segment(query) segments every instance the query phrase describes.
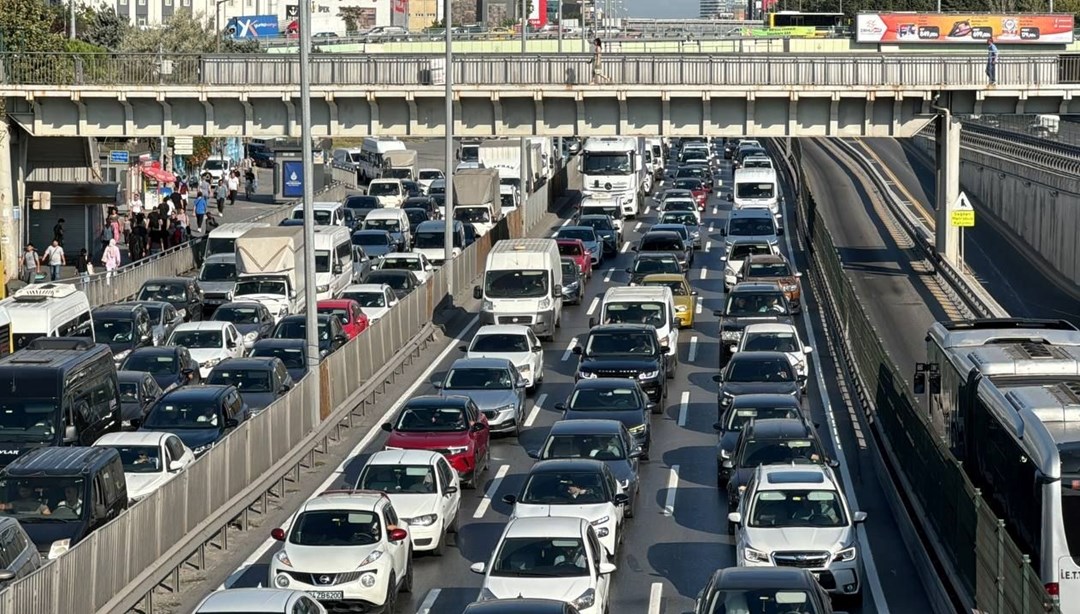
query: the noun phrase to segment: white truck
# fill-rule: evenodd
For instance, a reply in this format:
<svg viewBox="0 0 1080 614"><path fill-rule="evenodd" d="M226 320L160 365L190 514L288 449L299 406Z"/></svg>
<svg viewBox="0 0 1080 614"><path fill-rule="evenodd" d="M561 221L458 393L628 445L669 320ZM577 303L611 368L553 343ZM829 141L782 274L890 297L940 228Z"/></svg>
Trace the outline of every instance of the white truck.
<svg viewBox="0 0 1080 614"><path fill-rule="evenodd" d="M458 163L454 171L477 168L482 168L479 157L479 150L481 142L477 140L466 140L461 142L457 154Z"/></svg>
<svg viewBox="0 0 1080 614"><path fill-rule="evenodd" d="M530 326L535 334L550 341L554 339L555 331L561 324L562 296L562 268L559 250L555 239L504 239L495 243L487 257L483 285L474 287L474 297L482 300L480 318L481 324L512 324Z"/></svg>
<svg viewBox="0 0 1080 614"><path fill-rule="evenodd" d="M453 182L454 198L454 219L466 223L471 223L476 229L478 235L483 235L490 231L503 217L502 211L499 174L496 169L486 168L464 169L455 173Z"/></svg>
<svg viewBox="0 0 1080 614"><path fill-rule="evenodd" d="M537 184L541 184L547 181L553 176L555 163L556 159L552 139L548 137L526 137L526 140L539 151L540 164L536 174L536 180Z"/></svg>
<svg viewBox="0 0 1080 614"><path fill-rule="evenodd" d="M621 198L624 216L635 218L641 209L645 196L651 188L651 176L645 166L644 159L644 139L631 137L588 137L584 143L580 161L584 195L601 194L610 194Z"/></svg>
<svg viewBox="0 0 1080 614"><path fill-rule="evenodd" d="M520 139L505 139L503 140L492 140L481 142L479 149L479 161L482 168L499 170L501 184L515 186L523 198L533 192L543 172L542 148L540 142L526 141L524 161L522 157L522 145Z"/></svg>
<svg viewBox="0 0 1080 614"><path fill-rule="evenodd" d="M645 148L651 155L651 165L648 170L651 172L654 180L659 180L663 178L666 165L664 153L664 144L662 138L645 138Z"/></svg>
<svg viewBox="0 0 1080 614"><path fill-rule="evenodd" d="M237 268L237 280L233 295L233 301L247 300L262 303L278 319L286 315L303 312L305 297L304 262L304 230L302 226L277 226L251 229L236 240L235 249Z"/></svg>
<svg viewBox="0 0 1080 614"><path fill-rule="evenodd" d="M390 151L384 154L383 157L385 167L381 176L384 178L393 178L407 180L416 180L418 171L418 153L414 150L400 150L398 151Z"/></svg>

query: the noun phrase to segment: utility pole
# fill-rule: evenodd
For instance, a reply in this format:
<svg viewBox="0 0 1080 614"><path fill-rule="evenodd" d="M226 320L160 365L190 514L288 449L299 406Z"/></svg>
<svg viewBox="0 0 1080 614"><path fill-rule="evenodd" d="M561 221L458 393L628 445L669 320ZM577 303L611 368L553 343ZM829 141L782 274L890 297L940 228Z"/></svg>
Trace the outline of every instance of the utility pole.
<svg viewBox="0 0 1080 614"><path fill-rule="evenodd" d="M528 4L529 0L521 0L521 53L525 55L527 46L527 39L528 9Z"/></svg>
<svg viewBox="0 0 1080 614"><path fill-rule="evenodd" d="M299 35L301 115L301 128L303 179L304 265L305 288L305 323L306 331L308 376L311 382L306 403L312 415L312 424L316 426L320 422L321 384L318 319L317 314L316 291L313 200L314 196L314 171L311 128L311 92L310 75L311 17L310 0L299 0Z"/></svg>
<svg viewBox="0 0 1080 614"><path fill-rule="evenodd" d="M456 281L453 277L453 269L451 262L453 255L453 234L454 220L453 211L454 193L453 188L454 150L453 75L452 26L452 0L444 0L444 27L445 43L444 68L446 130L445 131L445 192L444 221L444 258L443 267L447 272L447 292L453 298Z"/></svg>
<svg viewBox="0 0 1080 614"><path fill-rule="evenodd" d="M74 40L76 37L76 15L75 0L69 0L69 39ZM1052 0L1051 1L1052 6Z"/></svg>

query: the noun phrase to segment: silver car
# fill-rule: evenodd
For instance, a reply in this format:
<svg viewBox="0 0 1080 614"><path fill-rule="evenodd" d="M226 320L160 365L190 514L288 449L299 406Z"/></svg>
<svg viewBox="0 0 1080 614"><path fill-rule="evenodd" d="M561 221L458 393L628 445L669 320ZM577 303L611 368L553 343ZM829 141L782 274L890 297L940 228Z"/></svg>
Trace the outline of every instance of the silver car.
<svg viewBox="0 0 1080 614"><path fill-rule="evenodd" d="M487 418L491 432L511 432L519 435L525 413L525 394L527 383L510 360L503 358L466 358L454 361L442 380L433 382L443 396L466 396L472 400Z"/></svg>

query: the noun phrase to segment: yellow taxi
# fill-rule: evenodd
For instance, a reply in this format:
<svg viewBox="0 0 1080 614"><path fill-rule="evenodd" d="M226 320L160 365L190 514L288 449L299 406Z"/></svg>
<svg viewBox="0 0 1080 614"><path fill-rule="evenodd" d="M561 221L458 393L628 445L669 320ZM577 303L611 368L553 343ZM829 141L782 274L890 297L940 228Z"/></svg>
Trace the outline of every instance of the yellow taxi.
<svg viewBox="0 0 1080 614"><path fill-rule="evenodd" d="M697 292L692 290L685 276L678 274L664 273L666 274L653 274L645 276L639 286L666 286L670 288L674 298L676 317L681 328L692 327L694 322L695 306Z"/></svg>

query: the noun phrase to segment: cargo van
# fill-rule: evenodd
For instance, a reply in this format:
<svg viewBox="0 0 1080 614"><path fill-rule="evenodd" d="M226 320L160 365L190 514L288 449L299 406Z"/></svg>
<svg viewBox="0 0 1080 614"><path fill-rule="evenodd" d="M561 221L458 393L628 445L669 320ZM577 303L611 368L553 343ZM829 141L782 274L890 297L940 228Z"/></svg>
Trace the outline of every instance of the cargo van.
<svg viewBox="0 0 1080 614"><path fill-rule="evenodd" d="M554 339L555 329L561 326L562 294L562 274L561 257L555 239L530 239L503 240L496 243L488 254L483 285L474 287L474 297L483 300L480 317L481 324L516 324L529 326L535 334L550 341Z"/></svg>
<svg viewBox="0 0 1080 614"><path fill-rule="evenodd" d="M10 317L11 345L12 351L23 349L34 339L40 337L84 337L95 338L90 305L86 294L67 284L48 283L25 286L0 303Z"/></svg>
<svg viewBox="0 0 1080 614"><path fill-rule="evenodd" d="M780 206L782 198L776 171L771 168L744 168L737 169L734 173L732 192L728 196L728 200L732 202L734 209L767 209L775 217L778 226L782 224Z"/></svg>
<svg viewBox="0 0 1080 614"><path fill-rule="evenodd" d="M653 326L656 331L658 340L661 346L670 349L666 356L669 378L674 376L674 369L678 360L678 352L679 328L674 297L669 286L639 286L637 287L616 287L608 289L603 297L598 318L590 318L589 327L608 324L641 324Z"/></svg>
<svg viewBox="0 0 1080 614"><path fill-rule="evenodd" d="M390 233L398 243L398 251L407 251L412 245L412 235L408 215L404 209L394 208L375 209L369 213L362 224L362 230L383 230Z"/></svg>
<svg viewBox="0 0 1080 614"><path fill-rule="evenodd" d="M421 253L435 266L441 266L445 261L445 220L423 222L417 226L414 243L413 251ZM464 250L466 240L464 226L460 221L454 221L452 227L452 257L457 257Z"/></svg>
<svg viewBox="0 0 1080 614"><path fill-rule="evenodd" d="M231 223L222 224L210 232L207 238L203 259L215 254L235 254L235 240L248 231L255 228L269 227L269 223L245 222Z"/></svg>
<svg viewBox="0 0 1080 614"><path fill-rule="evenodd" d="M359 172L361 180L365 182L382 176L383 170L386 166L385 154L391 151L402 151L407 149L402 141L395 139L382 139L374 137L368 137L363 140L360 152Z"/></svg>
<svg viewBox="0 0 1080 614"><path fill-rule="evenodd" d="M373 179L368 186L368 195L377 197L379 202L382 207L401 207L407 195L407 191L400 179Z"/></svg>
<svg viewBox="0 0 1080 614"><path fill-rule="evenodd" d="M314 242L316 273L316 292L317 300L336 298L351 283L353 275L353 254L350 230L341 226L316 226L314 234Z"/></svg>

